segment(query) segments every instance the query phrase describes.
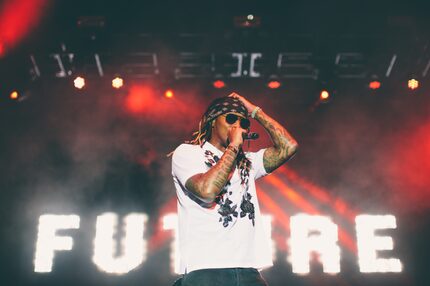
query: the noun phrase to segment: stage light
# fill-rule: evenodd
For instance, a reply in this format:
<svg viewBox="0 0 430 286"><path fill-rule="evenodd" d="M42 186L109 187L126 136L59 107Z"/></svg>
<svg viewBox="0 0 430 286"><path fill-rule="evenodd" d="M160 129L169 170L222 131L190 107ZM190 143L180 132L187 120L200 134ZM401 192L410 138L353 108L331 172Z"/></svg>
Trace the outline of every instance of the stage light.
<svg viewBox="0 0 430 286"><path fill-rule="evenodd" d="M419 81L415 79L411 78L413 79L409 79L408 82L408 88L412 90L414 90L418 88L419 88Z"/></svg>
<svg viewBox="0 0 430 286"><path fill-rule="evenodd" d="M16 91L11 92L9 97L11 98L9 99L16 100L19 98L19 94L18 91L14 90Z"/></svg>
<svg viewBox="0 0 430 286"><path fill-rule="evenodd" d="M280 87L281 85L281 83L279 81L275 80L270 80L272 81L268 82L267 86L271 89L276 89Z"/></svg>
<svg viewBox="0 0 430 286"><path fill-rule="evenodd" d="M73 82L74 82L74 84L75 88L79 89L83 89L85 85L85 79L82 77L79 76L75 78Z"/></svg>
<svg viewBox="0 0 430 286"><path fill-rule="evenodd" d="M122 87L123 87L124 83L124 80L120 77L116 76L118 77L115 77L112 81L112 87L116 89L118 89Z"/></svg>
<svg viewBox="0 0 430 286"><path fill-rule="evenodd" d="M0 42L0 57L2 57L5 53L5 47L3 43L4 42Z"/></svg>
<svg viewBox="0 0 430 286"><path fill-rule="evenodd" d="M259 27L261 24L261 18L262 17L251 14L249 14L245 16L235 16L234 19L234 25L239 28L244 28Z"/></svg>
<svg viewBox="0 0 430 286"><path fill-rule="evenodd" d="M166 98L173 98L174 94L172 90L171 89L167 89L169 90L166 90L164 95L165 95Z"/></svg>
<svg viewBox="0 0 430 286"><path fill-rule="evenodd" d="M224 81L220 80L217 80L213 82L213 86L218 89L224 88L226 85Z"/></svg>
<svg viewBox="0 0 430 286"><path fill-rule="evenodd" d="M329 99L330 95L330 93L326 90L322 90L320 93L320 99L321 101L325 101Z"/></svg>
<svg viewBox="0 0 430 286"><path fill-rule="evenodd" d="M375 90L380 88L381 86L381 82L377 81L378 80L374 80L370 82L368 86L369 86L370 89Z"/></svg>

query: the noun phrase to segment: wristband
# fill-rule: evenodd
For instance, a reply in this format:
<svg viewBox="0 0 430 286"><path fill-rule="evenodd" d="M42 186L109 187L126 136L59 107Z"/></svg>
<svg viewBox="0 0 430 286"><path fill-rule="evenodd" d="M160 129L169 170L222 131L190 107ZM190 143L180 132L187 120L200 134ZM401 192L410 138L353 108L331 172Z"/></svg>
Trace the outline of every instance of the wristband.
<svg viewBox="0 0 430 286"><path fill-rule="evenodd" d="M257 106L252 112L251 114L251 118L253 118L254 119L256 114L260 109L261 111L261 108Z"/></svg>
<svg viewBox="0 0 430 286"><path fill-rule="evenodd" d="M231 145L228 145L226 149L230 149L231 150L236 154L238 154L239 148L235 146Z"/></svg>

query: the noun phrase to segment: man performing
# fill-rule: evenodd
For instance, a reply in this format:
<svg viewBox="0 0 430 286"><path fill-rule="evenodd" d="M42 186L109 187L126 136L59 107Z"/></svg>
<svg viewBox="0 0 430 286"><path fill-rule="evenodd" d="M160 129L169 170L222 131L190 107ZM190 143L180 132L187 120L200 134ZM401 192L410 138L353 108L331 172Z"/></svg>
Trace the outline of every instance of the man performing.
<svg viewBox="0 0 430 286"><path fill-rule="evenodd" d="M182 144L174 151L172 159L172 173L178 200L180 269L183 274L182 286L217 286L244 285L248 286L267 285L258 270L272 265L270 242L263 228L263 223L256 193L255 180L272 172L294 155L298 145L286 129L256 106L240 95L233 93L228 96L215 99L209 106L202 118L194 139L186 144ZM242 145L250 126L249 116L261 124L269 134L273 143L271 147L254 152L243 152Z"/></svg>

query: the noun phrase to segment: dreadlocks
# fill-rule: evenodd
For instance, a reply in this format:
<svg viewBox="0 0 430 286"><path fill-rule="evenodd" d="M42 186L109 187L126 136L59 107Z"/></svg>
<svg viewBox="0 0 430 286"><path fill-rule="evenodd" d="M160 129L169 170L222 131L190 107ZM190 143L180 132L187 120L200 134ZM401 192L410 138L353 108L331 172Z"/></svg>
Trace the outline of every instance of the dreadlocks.
<svg viewBox="0 0 430 286"><path fill-rule="evenodd" d="M198 130L193 133L193 139L188 141L184 142L188 144L198 145L202 146L205 142L210 140L212 127L211 129L211 121L207 121L207 119L205 115L203 115L203 116L199 123L199 126Z"/></svg>

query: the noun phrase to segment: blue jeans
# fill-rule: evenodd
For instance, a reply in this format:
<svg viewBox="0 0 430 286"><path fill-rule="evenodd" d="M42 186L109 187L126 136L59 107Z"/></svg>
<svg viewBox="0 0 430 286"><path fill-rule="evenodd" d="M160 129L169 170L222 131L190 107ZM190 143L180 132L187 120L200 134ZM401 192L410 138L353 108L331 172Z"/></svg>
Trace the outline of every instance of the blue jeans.
<svg viewBox="0 0 430 286"><path fill-rule="evenodd" d="M184 275L182 279L182 286L266 286L268 285L257 270L253 268L224 268L222 269L206 269L196 270L191 272Z"/></svg>

